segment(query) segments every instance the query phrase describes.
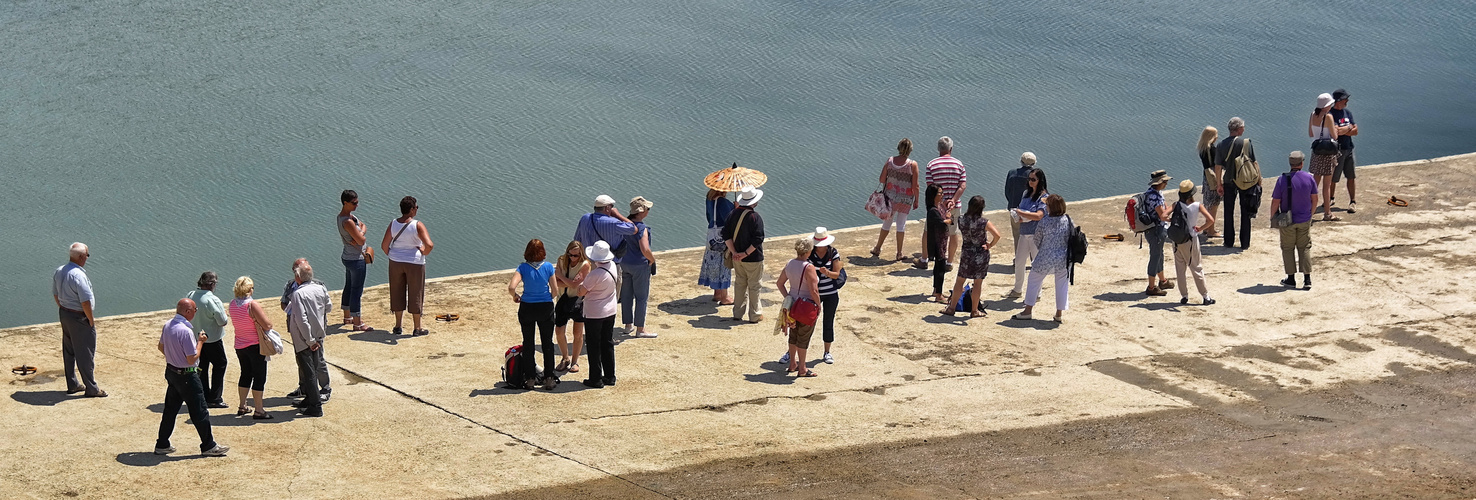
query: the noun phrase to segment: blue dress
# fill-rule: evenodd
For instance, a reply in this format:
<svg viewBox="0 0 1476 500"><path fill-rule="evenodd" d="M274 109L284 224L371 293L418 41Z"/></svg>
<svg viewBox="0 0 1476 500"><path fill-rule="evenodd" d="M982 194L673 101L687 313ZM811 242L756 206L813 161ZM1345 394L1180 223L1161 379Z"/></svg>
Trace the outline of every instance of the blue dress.
<svg viewBox="0 0 1476 500"><path fill-rule="evenodd" d="M734 208L733 202L727 198L723 197L715 200L706 200L706 213L708 225L707 240L707 249L704 254L699 274L699 285L706 286L716 290L728 289L731 285L731 270L723 265L723 253L727 249L721 234L725 222Z"/></svg>

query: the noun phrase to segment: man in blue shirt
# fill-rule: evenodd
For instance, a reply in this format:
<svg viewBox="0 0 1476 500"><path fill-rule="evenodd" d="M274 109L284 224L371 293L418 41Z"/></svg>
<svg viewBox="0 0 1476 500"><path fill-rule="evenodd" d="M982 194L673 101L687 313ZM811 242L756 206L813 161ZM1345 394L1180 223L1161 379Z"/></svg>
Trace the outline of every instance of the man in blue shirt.
<svg viewBox="0 0 1476 500"><path fill-rule="evenodd" d="M94 376L97 333L95 327L93 290L84 268L91 252L85 244L78 242L69 247L69 262L56 270L53 277L53 297L59 308L64 368L67 384L67 395L85 391L85 397L107 397L108 393L99 387ZM77 376L80 371L81 381Z"/></svg>
<svg viewBox="0 0 1476 500"><path fill-rule="evenodd" d="M158 455L167 455L177 450L169 444L181 404L187 405L191 420L201 439L200 451L207 456L225 456L229 448L214 441L206 404L204 388L199 377L197 365L202 347L208 338L204 333L196 337L191 321L195 315L196 305L191 299L182 299L177 302L176 315L164 325L158 347L167 362L165 377L168 384L159 431L154 453Z"/></svg>
<svg viewBox="0 0 1476 500"><path fill-rule="evenodd" d="M1005 182L1005 195L1008 205L1006 210L1012 210L1018 208L1025 192L1030 189L1028 182L1029 174L1036 164L1037 158L1033 152L1024 152L1020 159L1020 167L1009 172ZM1012 217L1011 221L1012 241L1017 246L1020 240L1020 222Z"/></svg>
<svg viewBox="0 0 1476 500"><path fill-rule="evenodd" d="M620 263L620 256L626 251L625 244L625 237L636 234L637 226L621 214L615 207L614 199L607 195L601 195L596 198L592 212L581 217L577 225L574 239L580 242L586 249L591 248L596 241L606 241L616 255L615 263Z"/></svg>
<svg viewBox="0 0 1476 500"><path fill-rule="evenodd" d="M1353 136L1358 135L1358 128L1350 111L1345 108L1351 95L1344 89L1337 89L1332 93L1334 104L1331 114L1334 119L1340 151L1337 164L1333 172L1332 187L1326 195L1333 197L1336 191L1336 185L1342 178L1346 177L1349 198L1348 213L1356 213L1356 180Z"/></svg>

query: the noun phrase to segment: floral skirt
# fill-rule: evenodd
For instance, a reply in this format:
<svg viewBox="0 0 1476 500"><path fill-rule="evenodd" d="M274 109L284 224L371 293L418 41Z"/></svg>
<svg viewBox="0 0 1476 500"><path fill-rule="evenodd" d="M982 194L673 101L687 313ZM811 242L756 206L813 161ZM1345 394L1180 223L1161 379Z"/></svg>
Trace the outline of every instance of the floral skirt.
<svg viewBox="0 0 1476 500"><path fill-rule="evenodd" d="M1332 154L1330 155L1313 155L1309 172L1316 176L1332 175L1333 171L1337 164L1338 154Z"/></svg>
<svg viewBox="0 0 1476 500"><path fill-rule="evenodd" d="M981 247L963 248L960 254L958 273L957 277L968 279L983 279L987 276L990 258L990 251L986 250Z"/></svg>
<svg viewBox="0 0 1476 500"><path fill-rule="evenodd" d="M726 249L721 234L722 227L709 228L707 236L708 247L703 256L698 281L699 285L706 286L716 290L726 289L730 287L732 270L727 268L723 264L723 253Z"/></svg>

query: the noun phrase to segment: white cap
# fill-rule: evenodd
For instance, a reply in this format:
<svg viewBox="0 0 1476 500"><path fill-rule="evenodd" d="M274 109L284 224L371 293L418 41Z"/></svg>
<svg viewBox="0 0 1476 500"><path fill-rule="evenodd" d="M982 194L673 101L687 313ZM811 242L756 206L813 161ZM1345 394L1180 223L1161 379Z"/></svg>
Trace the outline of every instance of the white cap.
<svg viewBox="0 0 1476 500"><path fill-rule="evenodd" d="M1021 155L1020 161L1022 165L1028 166L1032 166L1036 164L1037 159L1034 153L1027 151Z"/></svg>
<svg viewBox="0 0 1476 500"><path fill-rule="evenodd" d="M615 204L615 200L611 197L603 194L596 197L594 206L597 208L609 206L613 206Z"/></svg>

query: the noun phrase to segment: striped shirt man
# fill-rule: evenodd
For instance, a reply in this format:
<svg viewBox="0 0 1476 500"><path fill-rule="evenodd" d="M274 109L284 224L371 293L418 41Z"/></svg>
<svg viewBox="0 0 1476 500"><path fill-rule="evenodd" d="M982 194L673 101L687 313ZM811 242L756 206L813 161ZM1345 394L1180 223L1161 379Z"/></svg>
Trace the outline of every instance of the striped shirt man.
<svg viewBox="0 0 1476 500"><path fill-rule="evenodd" d="M943 155L929 162L926 168L926 182L938 185L941 189L944 200L955 200L952 208L962 208L961 199L955 198L960 194L960 190L966 185L967 179L966 170L963 164L950 155ZM927 200L930 205L932 200Z"/></svg>

